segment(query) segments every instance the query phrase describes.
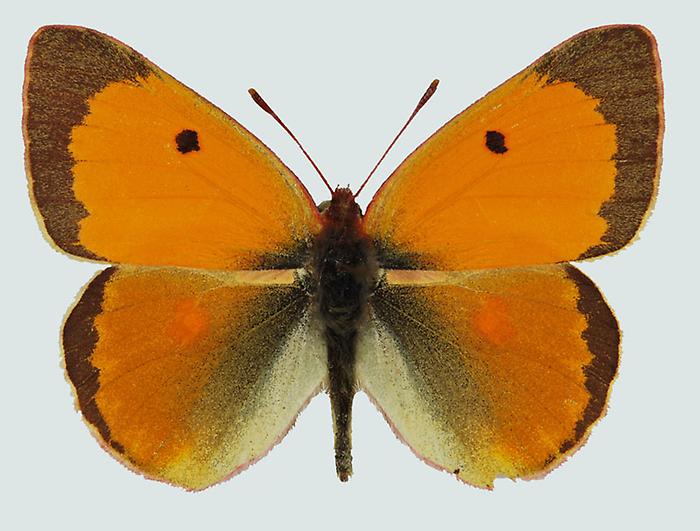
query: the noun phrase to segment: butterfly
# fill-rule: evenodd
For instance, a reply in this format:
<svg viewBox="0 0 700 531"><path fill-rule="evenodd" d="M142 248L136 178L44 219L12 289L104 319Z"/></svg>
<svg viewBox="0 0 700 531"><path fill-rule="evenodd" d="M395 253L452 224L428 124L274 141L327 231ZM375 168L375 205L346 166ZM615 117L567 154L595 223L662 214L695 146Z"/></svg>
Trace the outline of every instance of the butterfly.
<svg viewBox="0 0 700 531"><path fill-rule="evenodd" d="M445 124L406 159L380 188L363 214L349 188L330 188L331 199L317 208L303 185L267 147L229 116L122 43L95 30L55 25L40 28L30 41L26 65L23 126L31 200L48 240L70 255L110 265L88 282L64 322L62 333L65 368L83 418L104 449L129 468L145 476L195 491L225 480L261 458L284 437L305 405L323 389L330 395L337 477L346 481L352 473L351 426L353 396L364 391L398 435L421 459L469 484L492 489L495 478L530 478L545 475L581 446L605 408L618 365L620 334L616 319L596 285L571 263L620 250L634 238L651 209L658 185L663 127L661 66L652 33L640 26L619 25L586 30L561 44ZM257 103L275 115L255 92Z"/></svg>

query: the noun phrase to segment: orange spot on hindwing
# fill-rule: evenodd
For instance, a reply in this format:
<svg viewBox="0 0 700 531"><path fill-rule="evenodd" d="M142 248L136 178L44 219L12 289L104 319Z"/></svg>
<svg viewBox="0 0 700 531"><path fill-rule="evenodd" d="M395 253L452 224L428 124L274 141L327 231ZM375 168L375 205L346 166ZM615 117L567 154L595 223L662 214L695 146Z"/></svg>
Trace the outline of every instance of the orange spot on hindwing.
<svg viewBox="0 0 700 531"><path fill-rule="evenodd" d="M185 299L175 304L174 313L171 329L172 336L179 345L184 346L191 345L205 331L210 328L210 317L197 301L192 299Z"/></svg>
<svg viewBox="0 0 700 531"><path fill-rule="evenodd" d="M483 305L477 311L474 318L476 328L482 337L495 344L500 346L508 342L515 335L515 330L510 320L505 302L502 298L492 297L484 301Z"/></svg>

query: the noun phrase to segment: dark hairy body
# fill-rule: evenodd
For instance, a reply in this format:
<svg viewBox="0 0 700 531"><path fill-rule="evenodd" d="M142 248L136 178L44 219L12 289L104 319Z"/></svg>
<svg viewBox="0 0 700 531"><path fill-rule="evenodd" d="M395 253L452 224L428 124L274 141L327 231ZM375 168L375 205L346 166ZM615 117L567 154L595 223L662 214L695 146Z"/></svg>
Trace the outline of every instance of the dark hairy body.
<svg viewBox="0 0 700 531"><path fill-rule="evenodd" d="M316 287L316 300L321 317L324 323L329 377L329 392L334 426L336 471L341 481L346 481L352 473L351 440L351 418L353 398L356 390L355 381L355 361L358 326L365 315L368 297L376 280L378 268L372 243L362 229L360 209L348 188L338 188L333 193L329 205L322 210L323 227L314 247L312 261L312 272Z"/></svg>

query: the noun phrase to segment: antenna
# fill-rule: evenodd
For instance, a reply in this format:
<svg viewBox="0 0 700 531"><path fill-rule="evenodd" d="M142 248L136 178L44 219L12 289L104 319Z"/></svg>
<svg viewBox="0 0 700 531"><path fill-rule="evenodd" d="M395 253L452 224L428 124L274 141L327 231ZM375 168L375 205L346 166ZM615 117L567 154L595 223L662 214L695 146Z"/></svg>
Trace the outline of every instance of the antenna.
<svg viewBox="0 0 700 531"><path fill-rule="evenodd" d="M383 160L416 115L420 110L434 94L439 83L439 79L434 79L421 98L410 116L388 147L362 184L353 197L356 198L360 193Z"/></svg>
<svg viewBox="0 0 700 531"><path fill-rule="evenodd" d="M273 117L277 122L290 136L299 147L303 153L317 172L323 182L333 195L333 190L324 176L318 167L296 137L253 87L248 90L248 91L255 103L267 113Z"/></svg>

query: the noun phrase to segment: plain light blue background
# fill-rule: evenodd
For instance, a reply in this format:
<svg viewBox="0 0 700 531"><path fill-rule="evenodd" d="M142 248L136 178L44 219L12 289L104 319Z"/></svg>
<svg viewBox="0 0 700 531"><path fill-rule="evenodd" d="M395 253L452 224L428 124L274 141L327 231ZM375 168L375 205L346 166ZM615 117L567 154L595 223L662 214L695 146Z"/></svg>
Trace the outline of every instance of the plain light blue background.
<svg viewBox="0 0 700 531"><path fill-rule="evenodd" d="M0 527L7 529L273 529L586 529L637 528L698 529L698 316L698 143L697 12L690 2L421 2L206 2L27 2L5 8L0 50L2 63L0 141L2 153L1 205L3 254L1 394L2 448ZM338 483L334 473L328 397L321 395L310 404L288 437L259 463L231 481L194 495L128 472L98 447L76 412L60 364L58 332L64 313L97 266L54 253L39 232L27 197L20 126L23 64L27 43L35 28L52 22L93 27L122 40L234 116L272 148L299 175L319 201L327 196L317 177L280 128L251 102L245 90L254 85L293 129L333 183L358 186L433 77L441 78L441 87L382 166L362 198L364 204L393 168L417 145L445 121L560 42L585 28L612 23L641 23L653 30L659 42L666 88L667 129L661 187L655 211L637 242L619 254L582 266L603 290L624 329L622 367L612 393L609 412L580 452L544 480L527 482L498 481L494 492L473 489L421 463L395 437L363 395L357 396L353 431L355 475L348 484Z"/></svg>

